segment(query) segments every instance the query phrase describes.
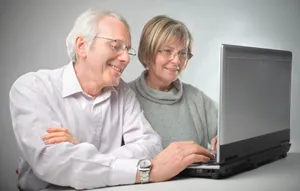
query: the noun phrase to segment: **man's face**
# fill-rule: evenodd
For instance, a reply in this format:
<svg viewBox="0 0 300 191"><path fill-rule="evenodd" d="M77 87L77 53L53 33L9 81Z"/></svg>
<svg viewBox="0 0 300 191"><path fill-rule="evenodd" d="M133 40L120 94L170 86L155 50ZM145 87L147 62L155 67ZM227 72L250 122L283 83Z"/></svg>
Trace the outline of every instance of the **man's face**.
<svg viewBox="0 0 300 191"><path fill-rule="evenodd" d="M93 74L95 80L105 87L108 86L114 86L118 84L120 79L121 75L129 63L130 59L127 49L118 51L124 42L127 47L131 47L131 43L130 34L125 25L120 21L112 17L105 17L98 23L99 32L97 36L91 46L87 51L86 59L86 63L88 68Z"/></svg>

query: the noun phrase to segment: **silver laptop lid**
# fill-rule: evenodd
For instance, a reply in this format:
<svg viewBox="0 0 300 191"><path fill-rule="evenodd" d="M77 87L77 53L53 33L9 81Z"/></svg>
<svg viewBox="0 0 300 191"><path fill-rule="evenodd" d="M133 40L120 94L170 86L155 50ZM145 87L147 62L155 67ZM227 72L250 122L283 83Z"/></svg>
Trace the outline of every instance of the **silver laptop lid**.
<svg viewBox="0 0 300 191"><path fill-rule="evenodd" d="M219 110L218 147L217 163L225 157L220 151L220 147L233 143L272 133L281 131L290 128L290 113L291 91L291 81L292 53L288 51L264 49L251 47L246 47L230 45L221 45L220 64L220 91Z"/></svg>

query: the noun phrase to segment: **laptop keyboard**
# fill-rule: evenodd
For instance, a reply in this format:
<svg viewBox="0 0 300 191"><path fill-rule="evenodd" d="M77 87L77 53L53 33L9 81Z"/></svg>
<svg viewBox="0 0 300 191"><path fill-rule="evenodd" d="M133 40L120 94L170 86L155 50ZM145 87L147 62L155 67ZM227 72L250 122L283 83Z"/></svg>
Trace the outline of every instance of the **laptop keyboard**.
<svg viewBox="0 0 300 191"><path fill-rule="evenodd" d="M207 162L194 162L193 165L213 165L217 164L216 160L212 159L214 160L210 160Z"/></svg>

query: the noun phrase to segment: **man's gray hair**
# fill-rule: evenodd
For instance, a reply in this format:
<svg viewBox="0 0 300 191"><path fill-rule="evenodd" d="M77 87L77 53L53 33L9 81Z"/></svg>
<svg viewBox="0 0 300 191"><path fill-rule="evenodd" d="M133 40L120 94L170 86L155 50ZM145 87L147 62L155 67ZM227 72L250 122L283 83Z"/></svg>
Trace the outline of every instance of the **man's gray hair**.
<svg viewBox="0 0 300 191"><path fill-rule="evenodd" d="M112 17L119 20L120 21L125 25L129 32L130 28L125 18L118 14L110 11L103 11L99 9L91 8L80 14L78 18L77 18L71 31L67 37L66 40L67 51L71 61L75 63L77 58L76 54L75 41L78 36L82 35L85 39L88 45L89 49L98 32L98 24L101 18L108 16Z"/></svg>

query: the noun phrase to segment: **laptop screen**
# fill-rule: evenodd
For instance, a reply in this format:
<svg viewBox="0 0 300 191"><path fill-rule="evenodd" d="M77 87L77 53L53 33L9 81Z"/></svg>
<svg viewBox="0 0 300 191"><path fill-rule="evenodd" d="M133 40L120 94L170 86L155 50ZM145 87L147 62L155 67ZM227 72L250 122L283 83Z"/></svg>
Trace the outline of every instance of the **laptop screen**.
<svg viewBox="0 0 300 191"><path fill-rule="evenodd" d="M236 152L226 151L235 154L239 154L239 148L245 154L245 149L255 153L258 149L249 147L244 141L282 131L289 130L290 126L291 79L291 72L292 54L288 51L275 50L227 45L221 45L221 54L220 71L221 73L219 111L219 127L218 138L220 146L225 145L230 145L236 143L241 143L238 150L236 146L232 147ZM263 146L261 149L267 149Z"/></svg>

